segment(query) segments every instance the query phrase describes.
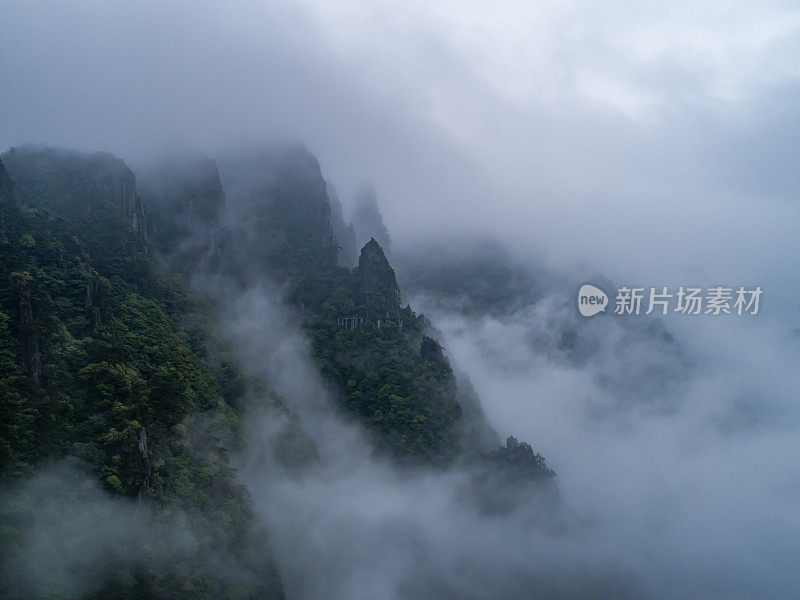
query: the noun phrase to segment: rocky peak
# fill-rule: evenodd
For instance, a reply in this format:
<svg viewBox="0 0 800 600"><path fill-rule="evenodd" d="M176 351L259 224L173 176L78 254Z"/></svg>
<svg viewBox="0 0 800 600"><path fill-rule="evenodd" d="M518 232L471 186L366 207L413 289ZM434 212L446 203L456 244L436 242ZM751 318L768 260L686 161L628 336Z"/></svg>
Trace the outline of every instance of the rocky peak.
<svg viewBox="0 0 800 600"><path fill-rule="evenodd" d="M327 192L327 185L316 157L303 146L294 146L285 152L278 162L278 178L275 192L279 198L285 197L294 199L294 216L300 220L296 224L320 242L330 245L334 240L330 204Z"/></svg>
<svg viewBox="0 0 800 600"><path fill-rule="evenodd" d="M395 274L387 259L380 244L372 237L361 251L357 273L360 286L360 301L365 306L367 313L367 318L374 319L381 317L398 318L400 309L400 293Z"/></svg>
<svg viewBox="0 0 800 600"><path fill-rule="evenodd" d="M89 186L96 186L100 191L109 195L116 206L129 221L133 229L138 235L143 248L146 248L146 227L143 203L136 192L136 181L133 173L121 159L114 159L109 164L109 169L98 172L90 181Z"/></svg>

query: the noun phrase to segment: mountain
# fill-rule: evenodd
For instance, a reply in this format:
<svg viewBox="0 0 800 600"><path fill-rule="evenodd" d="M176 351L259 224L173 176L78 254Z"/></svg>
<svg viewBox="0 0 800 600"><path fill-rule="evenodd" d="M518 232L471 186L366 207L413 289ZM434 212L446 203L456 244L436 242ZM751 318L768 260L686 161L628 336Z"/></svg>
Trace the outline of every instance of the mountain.
<svg viewBox="0 0 800 600"><path fill-rule="evenodd" d="M162 254L167 255L187 269L197 266L194 262L200 256L213 249L215 227L224 208L225 200L216 163L212 160L202 156L166 157L142 171L137 180L137 189L141 195L147 198L147 233L153 244Z"/></svg>
<svg viewBox="0 0 800 600"><path fill-rule="evenodd" d="M585 273L566 274L529 261L521 262L513 258L501 241L471 236L445 237L398 251L396 258L402 275L400 283L409 295L433 314L449 315L477 332L487 323L514 331L520 338L525 352L516 368L525 369L539 360L593 372L597 385L610 393L618 407L637 404L661 411L674 410L676 400L686 394L687 373L693 373L697 365L676 340L663 322L657 319L625 319L609 313L609 319L586 319L577 312L570 300L575 294L575 282L586 277ZM496 358L501 353L490 336L480 350L481 359L502 369L508 367ZM597 282L605 289L617 289L616 285L599 275L587 279ZM626 369L613 368L614 362L624 358ZM637 348L645 344L654 352L642 354Z"/></svg>
<svg viewBox="0 0 800 600"><path fill-rule="evenodd" d="M357 248L354 225L345 222L343 208L335 189L329 182L327 188L331 214L333 233L335 239L338 246L337 264L346 267L352 267L356 265Z"/></svg>
<svg viewBox="0 0 800 600"><path fill-rule="evenodd" d="M399 319L400 311L400 292L395 275L381 247L375 239L372 239L362 248L358 263L357 275L358 285L358 296L360 304L364 306L367 319L371 322L376 322L381 318L395 320Z"/></svg>
<svg viewBox="0 0 800 600"><path fill-rule="evenodd" d="M236 395L238 374L207 324L212 313L185 286L155 261L148 246L142 207L131 171L111 155L24 148L5 153L0 171L0 204L3 216L0 256L0 390L3 406L0 434L0 461L6 485L61 456L77 457L109 493L138 500L149 520L184 523L180 529L194 540L181 561L149 562L147 556L158 556L159 540L145 542L138 562L111 562L89 597L224 597L233 584L244 598L282 598L281 582L269 557L255 549L264 547L265 533L253 520L245 490L236 483L225 453L238 437L239 417L228 401ZM2 556L12 566L38 505L32 496L29 502L4 504ZM215 570L207 557L215 552L239 574L232 578ZM58 497L58 511L70 515L80 495ZM15 596L14 580L2 579L3 593Z"/></svg>
<svg viewBox="0 0 800 600"><path fill-rule="evenodd" d="M356 268L342 267L341 252L350 242L338 243L336 229L349 237L352 227L340 221L338 204L316 158L303 146L254 147L219 160L220 181L225 193L225 209L219 217L213 254L206 263L207 275L215 276L215 287L243 292L268 280L282 287L286 299L303 317L303 328L311 343L312 355L342 410L358 419L371 433L374 446L402 462L445 465L471 457L488 456L498 448L499 438L486 421L474 392L465 377L455 375L429 321L403 304L395 273L380 243L374 236L362 247ZM388 244L388 236L377 208L374 191L363 191L359 205L360 224L374 228ZM168 189L175 191L191 189L193 184L183 181L186 171L174 170ZM158 205L188 206L184 193L152 199ZM187 239L188 248L198 245Z"/></svg>
<svg viewBox="0 0 800 600"><path fill-rule="evenodd" d="M323 452L304 430L302 420L286 408L263 375L247 373L222 330L237 299L265 286L275 291L298 322L311 359L333 398L334 408L367 432L372 451L396 466L419 469L464 467L473 477L473 494L484 512L501 512L524 500L532 482L554 491L554 474L529 445L510 439L501 447L465 374L455 373L429 319L403 304L397 277L377 236L362 246L356 266L344 255L356 227L347 224L316 159L306 148L296 145L253 148L215 160L199 156L162 159L140 170L138 179L123 161L111 155L27 146L13 149L0 156L0 462L4 487L23 486L12 502L2 502L0 558L9 577L0 578L0 594L66 597L283 598L281 579L270 555L267 533L254 514L247 489L239 483L227 455L242 452L244 410L263 409L276 433L273 449L281 466L298 475ZM25 588L19 579L34 557L61 557L59 535L31 535L29 525L64 514L87 525L75 534L105 540L108 519L92 518L95 504L146 534L110 539L101 574L87 590L69 592L56 577L54 587ZM69 561L59 572L81 571ZM76 484L76 471L90 477Z"/></svg>
<svg viewBox="0 0 800 600"><path fill-rule="evenodd" d="M241 292L268 280L284 288L286 300L305 316L304 325L314 358L343 410L357 417L372 432L375 445L398 459L446 464L458 456L464 445L460 408L451 369L438 344L426 336L427 321L402 305L394 272L377 242L373 240L362 249L357 269L338 266L340 246L334 236L328 187L316 158L302 146L257 149L221 159L219 172L226 193L225 207L215 231L216 247L206 264L207 274L218 278L218 287ZM185 190L182 171L174 171L170 190ZM186 206L182 193L172 193L172 206ZM153 201L160 205L171 201L163 195ZM192 247L197 243L187 240L180 242Z"/></svg>
<svg viewBox="0 0 800 600"><path fill-rule="evenodd" d="M49 149L32 146L25 146L11 150L4 155L4 160L17 185L35 199L37 208L42 208L57 216L89 226L96 221L96 212L104 213L106 218L111 218L110 208L115 209L113 216L127 221L133 233L139 250L145 253L147 248L143 205L136 191L135 176L123 161L108 153L98 152L87 154L74 151Z"/></svg>

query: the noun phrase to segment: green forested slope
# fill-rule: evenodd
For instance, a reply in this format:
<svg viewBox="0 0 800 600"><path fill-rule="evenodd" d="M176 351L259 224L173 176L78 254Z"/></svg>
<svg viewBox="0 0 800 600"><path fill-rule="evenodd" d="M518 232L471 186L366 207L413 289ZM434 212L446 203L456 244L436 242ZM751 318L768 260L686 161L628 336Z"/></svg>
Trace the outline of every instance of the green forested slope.
<svg viewBox="0 0 800 600"><path fill-rule="evenodd" d="M304 329L311 342L312 354L341 408L358 419L370 430L375 445L405 463L448 465L458 458L484 456L497 449L497 435L492 432L468 386L459 386L441 346L433 339L430 323L407 306L403 307L395 274L379 244L373 239L362 248L356 269L336 265L340 245L335 238L328 188L316 158L302 146L251 150L221 161L222 185L212 183L218 174L216 165L199 160L193 169L158 170L148 187L146 205L158 207L158 215L171 217L161 227L166 230L186 233L182 246L206 249L207 258L202 267L227 282L226 288L244 290L269 280L282 286L287 300L304 316ZM192 214L192 194L197 190L219 190L217 226L209 226L208 210ZM196 269L199 265L177 252L174 264L180 269Z"/></svg>
<svg viewBox="0 0 800 600"><path fill-rule="evenodd" d="M426 318L403 305L394 271L375 239L364 245L356 268L339 267L327 187L316 159L303 148L251 154L223 165L221 182L215 162L165 164L140 187L125 163L111 156L23 146L3 154L0 170L0 463L2 484L11 486L63 456L75 457L109 495L134 501L162 533L180 527L191 539L178 560L165 560L164 539L146 537L133 554L116 548L123 558L106 566L90 597L149 598L281 598L281 582L266 550L265 534L255 522L246 491L238 485L225 453L240 444L240 398L247 397L281 409L264 382L244 377L216 331L218 313L231 295L268 283L279 288L301 316L312 355L340 408L366 426L375 447L401 463L444 466L465 460L481 471L503 475L482 478L491 491L520 479L550 478L553 474L530 446L512 441L501 451L472 391L456 377ZM12 573L25 530L41 509L33 495L0 506L0 562ZM201 298L185 283L194 275L211 275L226 293ZM286 464L302 464L315 455L307 438L293 434ZM83 495L66 493L49 509L58 515L60 502L81 506ZM13 578L0 578L0 596L13 596ZM152 236L147 232L146 207L152 207Z"/></svg>
<svg viewBox="0 0 800 600"><path fill-rule="evenodd" d="M225 597L225 589L237 597L270 597L280 595L280 583L267 557L247 550L246 536L263 536L253 525L245 492L237 486L221 445L234 443L238 428L237 415L222 395L235 396L240 377L220 353L214 370L205 362L213 345L208 311L177 280L161 269L148 253L141 208L127 166L108 155L86 155L39 149L20 149L2 156L10 171L0 168L0 203L2 210L0 253L0 397L3 407L0 428L0 462L6 483L55 457L70 455L82 459L110 492L138 498L163 519L173 512L189 516L190 528L197 540L197 553L188 555L184 564L146 565L138 572L108 583L118 596L142 597L145 591L152 597ZM222 548L253 578L245 587L227 586L200 557L201 546ZM3 538L6 549L13 547L16 530L12 527ZM214 436L201 433L213 429Z"/></svg>
<svg viewBox="0 0 800 600"><path fill-rule="evenodd" d="M362 250L357 269L337 266L338 243L333 234L331 211L326 184L316 158L300 146L265 151L256 150L223 162L220 168L228 195L218 203L226 205L226 214L209 234L206 215L174 208L191 206L191 190L218 188L207 183L216 173L216 166L198 162L194 170L182 168L169 173L162 168L147 178L145 202L157 208L158 217L171 216L176 220L159 226L164 230L190 232L183 246L208 248L208 258L203 267L228 282L225 287L244 290L266 281L277 282L285 291L286 299L301 311L314 358L342 409L360 419L372 434L375 445L402 461L448 464L464 449L464 429L453 371L437 342L426 336L428 321L402 305L395 275L378 243L373 240ZM176 252L173 264L180 269L195 269L197 265ZM341 318L362 318L357 327L343 326ZM213 237L213 242L192 238L190 234Z"/></svg>

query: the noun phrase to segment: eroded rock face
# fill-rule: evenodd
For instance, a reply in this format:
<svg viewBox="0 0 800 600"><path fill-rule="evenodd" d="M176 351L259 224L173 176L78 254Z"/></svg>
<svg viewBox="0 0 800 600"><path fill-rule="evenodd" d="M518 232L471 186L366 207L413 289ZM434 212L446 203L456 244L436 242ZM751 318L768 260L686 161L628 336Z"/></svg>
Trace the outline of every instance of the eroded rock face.
<svg viewBox="0 0 800 600"><path fill-rule="evenodd" d="M220 161L222 183L229 198L233 221L246 218L253 225L261 225L264 233L279 232L287 236L301 236L318 243L331 244L333 240L330 206L327 193L327 185L316 158L304 146L295 145L288 147L264 148L245 151ZM262 219L268 222L259 223Z"/></svg>
<svg viewBox="0 0 800 600"><path fill-rule="evenodd" d="M220 269L242 281L250 280L268 275L279 282L285 282L300 273L313 273L321 263L335 265L337 253L331 219L331 208L327 193L327 184L316 159L304 146L246 148L218 160L222 184L226 197L225 224L218 232L217 244L221 258Z"/></svg>
<svg viewBox="0 0 800 600"><path fill-rule="evenodd" d="M144 427L142 427L139 433L138 442L138 449L140 457L143 480L139 491L138 498L140 502L147 498L146 493L151 486L152 470L149 456L147 435Z"/></svg>
<svg viewBox="0 0 800 600"><path fill-rule="evenodd" d="M373 320L379 318L397 319L400 315L400 293L395 274L378 242L373 237L362 249L360 254L358 272L360 300L366 308L368 319Z"/></svg>
<svg viewBox="0 0 800 600"><path fill-rule="evenodd" d="M113 158L108 154L108 162L95 172L88 175L87 187L92 191L110 196L113 202L121 212L130 222L132 229L137 233L143 250L147 249L147 240L145 216L143 203L136 192L136 181L133 173L122 160Z"/></svg>
<svg viewBox="0 0 800 600"><path fill-rule="evenodd" d="M171 257L175 265L184 270L194 270L202 257L214 254L219 230L226 200L221 184L218 168L215 161L207 157L194 155L168 158L153 166L139 170L138 188L147 210L149 240L156 250Z"/></svg>
<svg viewBox="0 0 800 600"><path fill-rule="evenodd" d="M5 167L0 159L0 231L5 227L5 214L10 206L19 204L19 190L12 180ZM2 239L2 233L0 233L0 239Z"/></svg>
<svg viewBox="0 0 800 600"><path fill-rule="evenodd" d="M73 220L86 220L92 218L99 202L109 202L129 223L136 235L141 252L147 252L147 235L144 206L136 191L136 177L124 161L107 152L84 153L77 151L31 146L10 149L3 158L9 173L20 188L30 195L36 206L44 208L57 216Z"/></svg>
<svg viewBox="0 0 800 600"><path fill-rule="evenodd" d="M14 282L18 288L19 294L20 326L20 330L23 353L23 357L36 386L40 384L41 368L41 354L39 348L38 336L35 324L33 306L31 298L31 276L27 273L17 273L14 278Z"/></svg>

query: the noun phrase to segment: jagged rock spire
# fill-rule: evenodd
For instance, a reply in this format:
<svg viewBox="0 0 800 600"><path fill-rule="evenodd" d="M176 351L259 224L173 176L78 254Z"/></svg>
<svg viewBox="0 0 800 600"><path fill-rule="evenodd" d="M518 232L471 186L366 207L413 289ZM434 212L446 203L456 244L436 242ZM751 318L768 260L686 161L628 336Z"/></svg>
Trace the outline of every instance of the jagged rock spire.
<svg viewBox="0 0 800 600"><path fill-rule="evenodd" d="M375 319L381 317L398 318L400 309L400 293L395 274L386 257L380 245L375 239L371 238L369 242L362 248L359 261L358 273L360 302L364 305L369 319Z"/></svg>

